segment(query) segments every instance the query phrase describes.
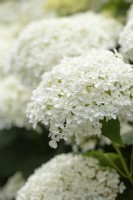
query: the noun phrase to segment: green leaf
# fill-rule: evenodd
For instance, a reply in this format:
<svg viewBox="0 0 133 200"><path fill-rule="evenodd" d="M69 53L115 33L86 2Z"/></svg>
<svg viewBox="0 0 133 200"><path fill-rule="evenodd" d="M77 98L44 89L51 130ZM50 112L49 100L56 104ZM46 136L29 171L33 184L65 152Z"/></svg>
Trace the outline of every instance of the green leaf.
<svg viewBox="0 0 133 200"><path fill-rule="evenodd" d="M129 145L133 144L133 130L129 132L128 132L123 135L122 136L122 141L123 139L124 144Z"/></svg>
<svg viewBox="0 0 133 200"><path fill-rule="evenodd" d="M12 129L13 130L1 130L0 133L0 148L1 148L8 145L13 142L16 138L17 136L17 132L16 131Z"/></svg>
<svg viewBox="0 0 133 200"><path fill-rule="evenodd" d="M89 152L83 155L90 157L93 157L99 160L100 165L104 167L112 167L115 166L111 163L113 163L121 170L123 169L121 163L121 162L118 155L114 153L106 153L99 151L93 151Z"/></svg>
<svg viewBox="0 0 133 200"><path fill-rule="evenodd" d="M105 153L98 151L92 151L87 153L86 152L85 156L92 157L93 157L99 160L101 166L106 166L104 167L110 166L110 162L108 160L105 155Z"/></svg>
<svg viewBox="0 0 133 200"><path fill-rule="evenodd" d="M120 18L124 18L127 12L127 11L129 8L131 4L131 2L132 0L131 1L123 0L108 0L110 1L106 1L108 2L104 4L103 9L104 11L108 11L108 12L116 17L118 17L120 20Z"/></svg>
<svg viewBox="0 0 133 200"><path fill-rule="evenodd" d="M38 167L43 163L44 163L53 157L57 154L61 153L65 153L69 152L69 148L68 150L66 145L65 147L64 141L62 141L63 143L60 142L58 147L56 151L48 145L49 141L49 136L48 138L49 133L47 129L43 128L43 133L41 134L37 134L34 130L28 131L24 129L17 128L13 128L9 130L5 130L2 132L0 132L3 135L0 135L0 186L2 186L9 177L13 174L18 171L21 171L26 178L31 174L33 173L34 169Z"/></svg>
<svg viewBox="0 0 133 200"><path fill-rule="evenodd" d="M102 123L102 135L103 135L111 140L111 141L116 143L122 146L124 146L120 133L120 123L118 118L114 120L115 119L113 119L106 121L106 119L105 119L101 121Z"/></svg>

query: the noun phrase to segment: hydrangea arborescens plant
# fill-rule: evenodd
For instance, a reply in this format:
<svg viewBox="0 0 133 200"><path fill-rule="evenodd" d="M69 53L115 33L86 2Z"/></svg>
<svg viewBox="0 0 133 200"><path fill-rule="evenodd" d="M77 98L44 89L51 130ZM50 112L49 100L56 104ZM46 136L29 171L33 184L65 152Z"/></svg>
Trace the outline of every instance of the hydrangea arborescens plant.
<svg viewBox="0 0 133 200"><path fill-rule="evenodd" d="M27 119L25 114L26 106L30 98L31 92L30 90L21 84L19 80L15 77L11 76L7 76L7 77L1 80L0 81L0 130L7 129L9 129L13 127L17 127L21 128L24 127L29 128L30 126Z"/></svg>
<svg viewBox="0 0 133 200"><path fill-rule="evenodd" d="M125 63L119 55L106 50L98 50L94 49L78 57L65 59L50 72L44 74L41 82L37 88L33 93L32 97L27 109L27 115L35 128L38 122L50 126L50 136L51 138L50 145L55 148L57 147L57 142L61 139L67 140L71 137L75 137L77 144L79 144L81 135L84 137L88 135L101 135L102 122L106 120L116 119L122 111L126 115L131 115L133 110L133 102L132 98L133 92L133 70L131 65Z"/></svg>
<svg viewBox="0 0 133 200"><path fill-rule="evenodd" d="M17 74L21 79L24 82L32 87L34 87L39 83L41 75L45 72L51 70L53 66L59 63L61 59L67 56L72 57L80 55L84 51L88 51L92 47L107 49L114 48L116 45L119 33L121 29L121 24L114 19L108 18L101 14L94 14L92 11L87 13L81 14L66 18L51 19L47 19L31 23L21 34L16 43L10 56L9 60L8 73L11 72Z"/></svg>
<svg viewBox="0 0 133 200"><path fill-rule="evenodd" d="M89 157L85 157L81 155L63 154L56 157L47 163L43 165L38 169L35 172L28 180L24 186L22 187L18 193L17 200L29 200L33 199L36 200L48 200L46 199L53 200L53 199L60 200L87 200L89 199L94 200L98 199L103 200L115 200L118 194L119 193L123 193L125 187L122 182L120 182L119 176L115 170L108 168L103 169L100 165L97 159Z"/></svg>

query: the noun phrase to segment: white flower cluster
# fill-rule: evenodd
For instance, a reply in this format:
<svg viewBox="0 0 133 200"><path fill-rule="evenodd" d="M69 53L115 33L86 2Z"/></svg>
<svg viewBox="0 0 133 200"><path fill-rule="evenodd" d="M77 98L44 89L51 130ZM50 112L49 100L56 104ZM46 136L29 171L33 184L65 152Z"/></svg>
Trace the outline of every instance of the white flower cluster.
<svg viewBox="0 0 133 200"><path fill-rule="evenodd" d="M25 181L22 174L19 172L15 173L12 177L11 176L5 186L2 188L0 188L0 200L14 200L16 198L17 192L20 188L24 185Z"/></svg>
<svg viewBox="0 0 133 200"><path fill-rule="evenodd" d="M19 31L21 30L21 26L18 24L7 25L5 24L0 24L0 76L1 78L4 73L4 69L6 64L7 57L10 55L8 55L10 52L13 44L15 40L18 35Z"/></svg>
<svg viewBox="0 0 133 200"><path fill-rule="evenodd" d="M25 112L27 103L30 98L31 92L28 88L24 87L15 77L9 76L2 80L0 80L0 130L5 129L9 129L14 126L15 127L24 127L29 128L30 126L26 117L26 116Z"/></svg>
<svg viewBox="0 0 133 200"><path fill-rule="evenodd" d="M33 200L31 199L38 200L54 200L52 199L61 200L91 200L97 200L95 199L104 200L115 200L118 194L119 193L123 193L125 186L119 181L119 176L115 170L107 168L103 170L99 163L97 159L85 157L81 155L64 154L57 156L53 159L41 167L37 170L35 172L29 179L26 183L20 190L18 193L17 200Z"/></svg>
<svg viewBox="0 0 133 200"><path fill-rule="evenodd" d="M46 0L13 0L7 1L3 0L5 1L0 2L0 23L14 23L19 22L24 25L26 23L32 20L34 20L42 18L45 16L44 7Z"/></svg>
<svg viewBox="0 0 133 200"><path fill-rule="evenodd" d="M12 44L12 41L10 40L4 40L0 38L0 68L2 72L4 69L5 62L6 60L6 56L7 56Z"/></svg>
<svg viewBox="0 0 133 200"><path fill-rule="evenodd" d="M27 109L27 115L35 128L38 122L41 122L46 125L50 124L50 135L52 140L49 144L55 148L57 147L57 142L61 139L67 140L73 136L78 144L80 143L80 136L97 135L101 136L101 130L102 124L100 120L104 119L106 116L106 119L116 118L121 110L127 115L130 115L133 110L133 71L132 66L124 63L120 56L107 50L98 50L94 49L78 57L65 59L50 72L45 73L40 84L37 89L33 91L32 97Z"/></svg>
<svg viewBox="0 0 133 200"><path fill-rule="evenodd" d="M129 20L129 21L126 25L123 30L120 34L119 43L121 47L121 49L120 50L123 56L126 61L129 61L133 62L133 20Z"/></svg>
<svg viewBox="0 0 133 200"><path fill-rule="evenodd" d="M111 18L108 18L104 16L99 14L95 14L89 11L88 13L76 15L71 17L44 20L32 23L23 31L18 40L17 40L9 60L9 71L17 74L22 80L31 85L36 86L40 80L40 76L45 72L50 70L52 67L60 62L62 58L70 56L71 57L80 55L84 51L88 51L91 47L104 48L114 48L118 39L118 35L121 29L121 26L118 22Z"/></svg>

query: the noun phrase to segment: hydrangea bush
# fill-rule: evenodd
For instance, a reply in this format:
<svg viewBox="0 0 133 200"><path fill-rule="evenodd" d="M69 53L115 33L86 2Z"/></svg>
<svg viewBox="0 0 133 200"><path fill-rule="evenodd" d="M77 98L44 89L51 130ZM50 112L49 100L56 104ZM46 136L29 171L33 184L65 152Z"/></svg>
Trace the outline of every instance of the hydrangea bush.
<svg viewBox="0 0 133 200"><path fill-rule="evenodd" d="M132 200L133 196L133 49L132 45L133 39L132 0L82 0L84 1L68 0L31 0L27 1L23 0L8 0L4 1L0 0L0 200L52 200ZM62 18L61 15L67 15Z"/></svg>

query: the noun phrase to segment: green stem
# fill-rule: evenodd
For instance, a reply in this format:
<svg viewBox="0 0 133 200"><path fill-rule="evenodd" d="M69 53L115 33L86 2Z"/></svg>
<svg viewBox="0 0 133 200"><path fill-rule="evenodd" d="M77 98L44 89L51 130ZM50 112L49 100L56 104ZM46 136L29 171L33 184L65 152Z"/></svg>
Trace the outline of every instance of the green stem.
<svg viewBox="0 0 133 200"><path fill-rule="evenodd" d="M107 159L111 164L114 168L115 169L120 173L118 174L120 174L124 177L128 179L128 175L127 177L126 174L123 173L117 166L113 161L112 163L112 160L106 155L105 155Z"/></svg>
<svg viewBox="0 0 133 200"><path fill-rule="evenodd" d="M132 147L131 155L130 168L130 174L132 177L133 173L133 144Z"/></svg>
<svg viewBox="0 0 133 200"><path fill-rule="evenodd" d="M112 144L118 155L122 164L124 170L132 186L133 186L133 180L129 171L127 165L123 156L118 146L114 143Z"/></svg>
<svg viewBox="0 0 133 200"><path fill-rule="evenodd" d="M114 170L115 168L117 172L118 170L119 174L121 174L124 178L128 178L127 179L129 178L125 175L127 174L125 174L119 169L115 163L113 163L111 159L106 155L105 155L107 159L114 168Z"/></svg>

